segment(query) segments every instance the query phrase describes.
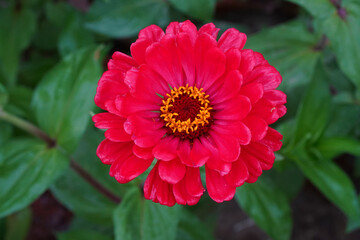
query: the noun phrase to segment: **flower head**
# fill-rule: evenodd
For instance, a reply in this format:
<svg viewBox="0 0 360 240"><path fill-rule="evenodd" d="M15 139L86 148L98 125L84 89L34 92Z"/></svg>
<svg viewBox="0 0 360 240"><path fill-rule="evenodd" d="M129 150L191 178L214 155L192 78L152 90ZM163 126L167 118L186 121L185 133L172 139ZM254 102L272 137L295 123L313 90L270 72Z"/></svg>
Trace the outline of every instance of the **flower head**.
<svg viewBox="0 0 360 240"><path fill-rule="evenodd" d="M226 30L217 41L218 29L211 23L205 25L198 30L189 20L181 23L173 22L167 28L165 34L159 26L152 25L140 31L138 39L131 46L131 57L119 52L115 52L108 64L108 69L99 80L95 101L98 106L108 112L96 114L93 118L96 127L106 129L105 138L97 148L97 154L104 164L110 164L110 174L120 183L129 182L144 172L156 161L145 182L144 189L145 198L170 206L176 203L192 205L197 203L205 190L200 177L200 167L205 167L207 192L216 203L232 199L237 188L245 182L254 183L262 172L271 168L275 160L274 152L281 148L282 135L268 125L273 123L286 113L286 96L282 91L276 90L282 79L278 71L267 62L261 54L248 49L243 49L246 41L246 35L234 29Z"/></svg>

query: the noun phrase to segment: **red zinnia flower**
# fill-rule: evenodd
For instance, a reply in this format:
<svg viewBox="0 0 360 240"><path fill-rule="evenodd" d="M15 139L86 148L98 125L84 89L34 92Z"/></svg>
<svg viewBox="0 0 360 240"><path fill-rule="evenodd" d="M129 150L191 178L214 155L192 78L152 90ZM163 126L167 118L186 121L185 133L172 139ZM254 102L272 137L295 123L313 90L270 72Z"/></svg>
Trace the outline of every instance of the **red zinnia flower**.
<svg viewBox="0 0 360 240"><path fill-rule="evenodd" d="M106 129L105 139L98 147L97 154L104 164L110 164L110 174L120 183L129 182L147 170L156 157L156 163L147 178L144 187L145 198L170 206L176 203L193 205L197 203L204 191L200 175L200 167L205 166L207 191L213 200L220 202L232 199L237 188L245 182L255 182L262 172L271 168L275 160L274 152L281 148L282 134L267 126L285 114L286 95L280 91L276 90L282 79L278 71L267 62L261 54L248 49L242 49L246 41L246 35L234 29L226 30L217 42L218 29L211 23L205 25L198 30L189 20L181 23L173 22L167 28L165 34L160 27L153 25L140 31L138 40L131 45L131 57L119 52L115 52L108 64L108 69L99 80L95 101L98 106L108 112L96 114L93 118L96 127Z"/></svg>

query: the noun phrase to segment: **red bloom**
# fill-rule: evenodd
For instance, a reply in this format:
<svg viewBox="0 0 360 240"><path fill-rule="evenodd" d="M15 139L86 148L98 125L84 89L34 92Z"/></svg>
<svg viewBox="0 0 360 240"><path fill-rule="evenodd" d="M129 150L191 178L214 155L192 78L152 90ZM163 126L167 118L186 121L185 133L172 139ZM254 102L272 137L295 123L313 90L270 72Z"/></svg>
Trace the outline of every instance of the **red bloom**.
<svg viewBox="0 0 360 240"><path fill-rule="evenodd" d="M165 34L160 27L153 25L140 31L138 39L131 46L131 57L119 52L115 52L108 64L108 69L99 80L95 102L98 106L107 111L93 116L96 127L106 129L105 139L98 147L97 154L104 164L110 164L110 174L120 183L129 182L147 170L156 157L156 163L146 180L144 187L145 198L170 206L176 204L196 204L205 190L202 185L199 168L205 166L207 191L213 200L220 202L232 199L237 187L241 186L245 181L251 183L256 181L263 171L271 168L275 160L274 152L281 148L282 134L267 126L285 114L286 95L277 89L282 79L278 71L267 62L261 54L248 49L242 49L246 41L246 35L234 29L226 30L217 42L218 29L211 23L205 25L198 30L189 20L181 23L173 22L167 28Z"/></svg>

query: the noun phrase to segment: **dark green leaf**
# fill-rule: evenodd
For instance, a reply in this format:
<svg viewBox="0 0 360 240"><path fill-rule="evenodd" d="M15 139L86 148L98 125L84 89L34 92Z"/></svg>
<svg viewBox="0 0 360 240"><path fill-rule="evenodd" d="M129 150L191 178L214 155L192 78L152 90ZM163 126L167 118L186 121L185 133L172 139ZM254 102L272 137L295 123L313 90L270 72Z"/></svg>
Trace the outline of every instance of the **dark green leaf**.
<svg viewBox="0 0 360 240"><path fill-rule="evenodd" d="M34 119L33 112L31 108L29 103L30 103L32 98L33 90L27 87L26 87L18 85L14 87L9 91L9 104L4 108L8 111L20 117L33 120Z"/></svg>
<svg viewBox="0 0 360 240"><path fill-rule="evenodd" d="M64 170L68 165L68 160L56 149L50 149L43 143L39 143L38 141L27 139L29 140L14 140L7 143L0 149L0 217L16 211L28 205L46 190L49 186Z"/></svg>
<svg viewBox="0 0 360 240"><path fill-rule="evenodd" d="M145 240L174 240L176 237L177 227L179 220L180 210L180 206L169 207L154 203L152 201L146 200L142 197L139 188L133 188L128 191L123 200L114 213L115 236L117 240L130 240L134 239Z"/></svg>
<svg viewBox="0 0 360 240"><path fill-rule="evenodd" d="M87 28L93 31L110 37L121 38L129 37L137 35L140 30L152 24L163 25L167 24L169 22L168 11L168 5L162 0L139 0L135 1L131 0L110 0L106 1L102 0L96 0L91 7L88 13L88 21L86 24Z"/></svg>
<svg viewBox="0 0 360 240"><path fill-rule="evenodd" d="M63 32L61 33L58 45L59 50L62 56L65 56L73 52L82 48L82 47L91 45L95 42L90 32L89 32L82 26L82 22L79 16L76 16L69 22L63 30Z"/></svg>
<svg viewBox="0 0 360 240"><path fill-rule="evenodd" d="M8 100L8 95L6 90L4 86L0 83L0 108L4 107L6 104Z"/></svg>
<svg viewBox="0 0 360 240"><path fill-rule="evenodd" d="M289 200L293 199L297 196L301 189L305 180L305 179L302 173L293 161L292 161L286 158L282 160L278 160L275 162L273 170L265 172L264 175L271 179L274 185L285 194Z"/></svg>
<svg viewBox="0 0 360 240"><path fill-rule="evenodd" d="M12 126L9 124L5 122L1 122L0 120L0 146L3 146L11 136L12 134ZM1 164L1 157L0 159L0 166Z"/></svg>
<svg viewBox="0 0 360 240"><path fill-rule="evenodd" d="M111 240L111 238L110 237L100 233L90 230L73 230L57 234L57 240Z"/></svg>
<svg viewBox="0 0 360 240"><path fill-rule="evenodd" d="M360 107L352 103L338 103L334 101L331 108L330 118L331 120L328 125L324 134L326 136L332 137L339 136L349 137L350 136L356 136L355 128L359 125L358 121L354 121L354 119L360 119Z"/></svg>
<svg viewBox="0 0 360 240"><path fill-rule="evenodd" d="M15 213L7 217L7 228L6 233L5 240L24 239L26 239L27 234L30 227L31 219L31 212L29 208L25 208L25 209Z"/></svg>
<svg viewBox="0 0 360 240"><path fill-rule="evenodd" d="M292 221L289 201L284 193L275 187L272 182L265 178L263 178L252 184L246 184L239 188L236 193L236 199L240 205L258 225L261 228L273 239L277 240L282 239L290 239L290 236L292 228Z"/></svg>
<svg viewBox="0 0 360 240"><path fill-rule="evenodd" d="M66 206L76 214L88 220L93 223L109 226L112 225L112 214L116 206L113 202L108 199L82 178L72 169L69 169L60 180L55 183L51 188L56 197ZM78 147L73 156L76 162L97 181L116 195L121 196L124 191L124 185L119 184L115 179L109 176L109 167L101 163L100 159L96 155L97 146L103 137L101 131L96 131L91 127L84 135Z"/></svg>
<svg viewBox="0 0 360 240"><path fill-rule="evenodd" d="M0 71L4 76L8 84L13 85L15 82L19 64L19 60L21 52L29 45L30 41L35 30L36 20L36 15L30 9L22 8L20 11L16 9L12 5L7 8L0 8Z"/></svg>
<svg viewBox="0 0 360 240"><path fill-rule="evenodd" d="M340 67L344 72L353 82L360 90L360 31L359 33L360 25L360 2L357 0L347 0L341 1L341 6L346 13L346 15L344 19L340 16L336 7L328 0L292 0L292 1L301 5L304 7L314 16L316 29L327 36L330 40L330 44L338 59Z"/></svg>
<svg viewBox="0 0 360 240"><path fill-rule="evenodd" d="M319 190L331 201L341 209L348 215L350 219L355 219L360 218L360 210L358 201L353 184L348 176L336 165L332 162L321 159L317 159L313 156L309 154L302 148L298 147L293 152L291 158L295 161L302 171Z"/></svg>
<svg viewBox="0 0 360 240"><path fill-rule="evenodd" d="M204 225L195 215L188 211L183 210L181 213L180 223L179 221L177 236L176 240L213 240L214 238L213 234L211 229Z"/></svg>
<svg viewBox="0 0 360 240"><path fill-rule="evenodd" d="M184 0L180 1L176 0L170 0L169 2L177 9L185 14L203 21L211 21L214 11L216 0L199 0L195 1L191 0Z"/></svg>
<svg viewBox="0 0 360 240"><path fill-rule="evenodd" d="M249 48L262 53L269 62L271 64L277 68L283 77L283 81L280 87L283 90L288 91L308 83L313 75L317 62L321 54L320 52L315 50L315 47L320 38L309 31L304 23L300 21L293 21L258 33L249 37L246 44L245 48Z"/></svg>
<svg viewBox="0 0 360 240"><path fill-rule="evenodd" d="M109 174L109 166L103 164L96 154L96 150L98 146L103 139L104 135L104 132L91 126L87 130L84 135L77 149L73 155L73 157L77 163L81 165L83 168L85 170L95 178L104 186L114 194L120 197L123 196L126 190L126 185L120 184L112 177Z"/></svg>
<svg viewBox="0 0 360 240"><path fill-rule="evenodd" d="M93 97L95 93L97 82L101 73L100 59L100 48L88 48L80 50L69 56L47 73L35 91L32 103L39 126L48 134L52 137L57 140L58 144L64 148L69 152L73 151L80 140L90 118L90 112L94 106Z"/></svg>
<svg viewBox="0 0 360 240"><path fill-rule="evenodd" d="M295 131L293 138L295 144L302 140L306 138L309 142L316 142L322 134L327 124L330 111L330 106L331 98L328 84L326 82L324 73L322 65L318 64L315 72L309 85L306 93L299 108L296 118L296 122Z"/></svg>
<svg viewBox="0 0 360 240"><path fill-rule="evenodd" d="M318 143L316 147L322 154L326 159L330 159L342 153L349 153L355 155L360 156L360 141L353 139L345 137L333 137L331 138L327 138L321 139Z"/></svg>

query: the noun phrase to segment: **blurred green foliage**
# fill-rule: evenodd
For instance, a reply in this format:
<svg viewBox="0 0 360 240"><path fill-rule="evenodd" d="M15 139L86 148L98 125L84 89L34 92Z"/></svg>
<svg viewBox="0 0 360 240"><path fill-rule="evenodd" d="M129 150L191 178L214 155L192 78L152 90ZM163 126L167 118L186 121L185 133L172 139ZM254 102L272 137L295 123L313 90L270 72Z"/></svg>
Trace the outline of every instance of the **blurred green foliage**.
<svg viewBox="0 0 360 240"><path fill-rule="evenodd" d="M234 26L242 30L248 28L240 23L231 23L216 18L216 0L168 0L94 0L89 8L77 9L66 1L29 0L1 2L0 11L0 218L0 239L24 239L27 234L32 216L29 205L49 188L57 200L74 213L74 218L68 231L57 233L57 239L154 239L181 240L214 239L212 227L216 214L204 214L208 207L218 208L204 197L196 207L177 206L170 208L144 200L138 188L139 180L122 186L108 176L108 168L97 159L95 151L104 133L90 125L91 111L96 111L93 100L98 79L104 69L105 56L110 54L115 43L126 43L128 52L129 45L141 29L153 23L165 28L170 21L190 19L201 25L208 21L218 22L221 26ZM273 239L290 239L293 224L290 204L307 179L348 216L348 231L360 228L360 206L352 177L334 162L334 158L345 152L360 157L360 2L356 0L331 1L327 0L288 0L300 6L301 14L297 18L273 27L267 27L249 37L245 47L261 52L269 62L279 70L284 80L280 87L288 96L288 114L275 126L284 136L284 146L277 154L277 160L273 169L266 173L255 184L246 184L237 190L236 199L240 207ZM51 140L42 142L7 122L2 112L6 112L32 123L39 127L57 143L53 147ZM91 177L97 180L113 199L101 193L69 164L78 164ZM113 200L122 198L120 203Z"/></svg>

